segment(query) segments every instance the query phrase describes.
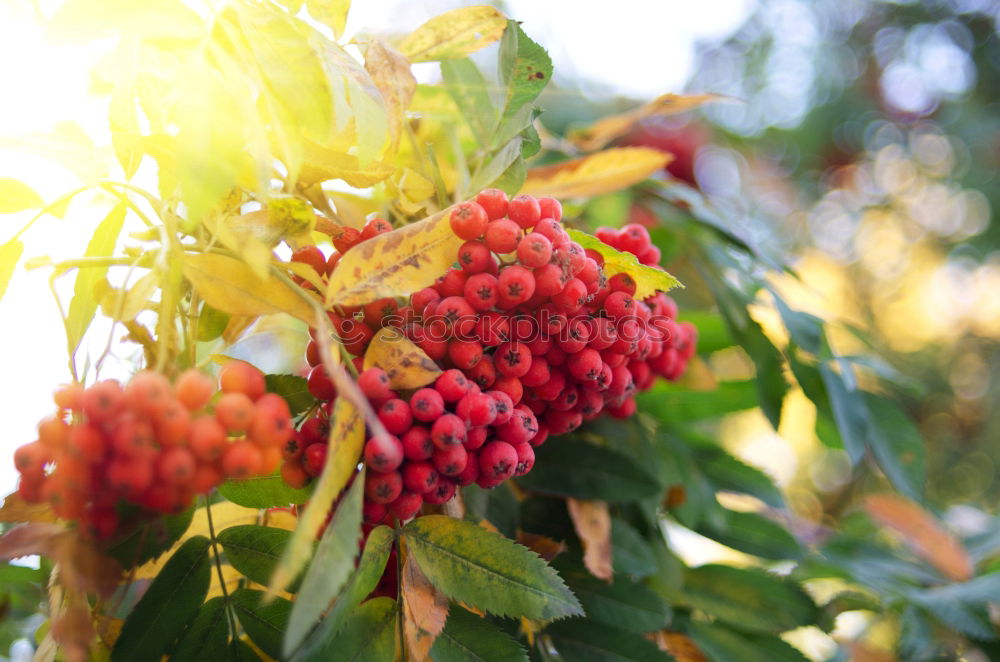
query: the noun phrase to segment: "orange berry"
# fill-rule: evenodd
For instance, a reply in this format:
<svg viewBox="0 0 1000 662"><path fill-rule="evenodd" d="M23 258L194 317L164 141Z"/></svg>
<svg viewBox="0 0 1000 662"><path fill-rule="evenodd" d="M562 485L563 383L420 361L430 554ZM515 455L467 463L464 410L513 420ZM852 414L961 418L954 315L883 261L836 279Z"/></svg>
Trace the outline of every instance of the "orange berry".
<svg viewBox="0 0 1000 662"><path fill-rule="evenodd" d="M35 441L28 444L23 445L16 449L14 455L14 460L15 468L23 474L34 472L37 473L42 472L45 463L49 460L50 454L39 441Z"/></svg>
<svg viewBox="0 0 1000 662"><path fill-rule="evenodd" d="M153 482L153 463L149 460L122 458L117 458L108 465L106 476L107 482L111 489L125 497L134 498L146 491Z"/></svg>
<svg viewBox="0 0 1000 662"><path fill-rule="evenodd" d="M54 400L57 406L62 409L67 409L76 412L82 411L85 389L82 384L76 383L72 383L59 388L54 394Z"/></svg>
<svg viewBox="0 0 1000 662"><path fill-rule="evenodd" d="M241 393L247 396L254 401L266 392L266 387L264 374L259 369L244 361L233 359L225 364L220 371L219 379L222 391L226 393Z"/></svg>
<svg viewBox="0 0 1000 662"><path fill-rule="evenodd" d="M257 446L261 453L262 461L259 471L260 475L271 475L277 470L282 459L281 451L280 447L274 446Z"/></svg>
<svg viewBox="0 0 1000 662"><path fill-rule="evenodd" d="M83 395L82 404L83 411L91 423L109 423L115 418L125 405L124 393L119 382L112 380L106 380L97 383L87 388Z"/></svg>
<svg viewBox="0 0 1000 662"><path fill-rule="evenodd" d="M198 494L207 494L219 484L222 482L223 477L220 471L212 464L199 464L196 469L191 484L192 489Z"/></svg>
<svg viewBox="0 0 1000 662"><path fill-rule="evenodd" d="M180 445L185 443L190 432L191 420L190 412L177 400L171 400L166 408L155 420L156 437L161 446L168 447Z"/></svg>
<svg viewBox="0 0 1000 662"><path fill-rule="evenodd" d="M137 419L132 413L119 418L112 434L111 441L114 450L118 455L131 458L136 457L148 457L156 453L156 440L152 424L146 419Z"/></svg>
<svg viewBox="0 0 1000 662"><path fill-rule="evenodd" d="M215 392L215 384L212 378L196 369L189 369L180 375L175 382L176 396L189 411L197 411L206 406Z"/></svg>
<svg viewBox="0 0 1000 662"><path fill-rule="evenodd" d="M241 392L228 392L223 394L216 405L215 416L219 421L230 433L239 434L246 432L252 422L255 410L253 402L247 395Z"/></svg>
<svg viewBox="0 0 1000 662"><path fill-rule="evenodd" d="M182 447L174 447L162 453L157 463L157 473L160 479L171 485L180 486L189 484L195 475L196 462L194 456L189 449Z"/></svg>
<svg viewBox="0 0 1000 662"><path fill-rule="evenodd" d="M41 421L38 426L39 436L40 443L51 451L55 451L64 448L68 441L70 427L61 419L54 417L49 417Z"/></svg>
<svg viewBox="0 0 1000 662"><path fill-rule="evenodd" d="M147 370L135 374L125 388L125 400L129 407L134 411L155 417L161 415L173 401L173 394L169 380L163 375L154 371Z"/></svg>
<svg viewBox="0 0 1000 662"><path fill-rule="evenodd" d="M280 474L284 482L291 487L295 489L302 489L308 482L310 477L300 463L296 461L283 461Z"/></svg>
<svg viewBox="0 0 1000 662"><path fill-rule="evenodd" d="M223 473L227 478L238 479L248 478L255 475L259 475L263 460L261 453L253 443L248 441L236 441L228 446L222 457L222 467Z"/></svg>
<svg viewBox="0 0 1000 662"><path fill-rule="evenodd" d="M294 432L287 403L281 396L271 393L266 393L255 404L255 412L248 432L256 441L264 446L280 446L290 439Z"/></svg>
<svg viewBox="0 0 1000 662"><path fill-rule="evenodd" d="M221 457L227 444L227 436L226 431L222 424L213 415L202 415L195 419L191 424L189 443L190 448L198 460L204 462L214 462Z"/></svg>
<svg viewBox="0 0 1000 662"><path fill-rule="evenodd" d="M71 427L67 449L70 456L91 463L98 463L103 460L108 444L101 431L98 427L92 424L79 424Z"/></svg>

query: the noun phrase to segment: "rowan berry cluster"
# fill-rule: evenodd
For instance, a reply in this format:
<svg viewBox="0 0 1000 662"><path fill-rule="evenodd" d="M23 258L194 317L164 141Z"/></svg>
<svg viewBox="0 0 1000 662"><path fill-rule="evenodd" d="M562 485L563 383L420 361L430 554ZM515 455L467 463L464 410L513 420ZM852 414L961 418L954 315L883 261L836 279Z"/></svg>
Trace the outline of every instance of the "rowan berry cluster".
<svg viewBox="0 0 1000 662"><path fill-rule="evenodd" d="M634 298L637 283L625 272L606 278L602 256L573 241L561 224L562 210L558 200L521 195L509 199L501 190L489 189L452 209L449 219L453 232L465 241L456 255L456 265L432 286L416 292L403 304L391 297L355 308L338 308L329 313L333 327L347 351L357 356L358 385L372 404L389 435L368 437L364 450L367 471L364 513L366 522L375 523L391 516L404 521L416 515L424 504L440 504L452 498L457 487L475 483L486 489L532 470L535 449L551 435L565 434L605 412L622 419L635 413L634 393L651 387L657 375L676 380L695 351L695 327L676 321L677 305L662 292L641 301ZM330 404L338 392L319 361L315 331L306 351L309 390L326 404L307 420L287 447L282 473L290 484L300 486L321 470L325 460ZM379 327L396 326L444 370L432 385L406 392L392 391L387 374L377 367L361 371L360 358ZM636 255L643 264L656 264L660 255L643 226L629 225L620 230L602 229L597 236L610 245ZM308 259L303 252L292 258L335 266L338 252L327 261L317 249Z"/></svg>
<svg viewBox="0 0 1000 662"><path fill-rule="evenodd" d="M20 474L19 495L30 503L48 502L59 518L76 521L99 538L111 538L119 529L119 500L139 506L146 514L179 512L190 505L196 495L209 492L226 478L240 479L273 473L280 461L282 446L295 434L287 402L277 394L266 392L264 374L246 362L232 360L220 370L218 390L214 379L194 369L182 373L173 384L162 374L152 371L137 372L125 386L114 380L100 381L86 388L74 383L54 393L58 412L38 424L38 439L17 449L13 458Z"/></svg>

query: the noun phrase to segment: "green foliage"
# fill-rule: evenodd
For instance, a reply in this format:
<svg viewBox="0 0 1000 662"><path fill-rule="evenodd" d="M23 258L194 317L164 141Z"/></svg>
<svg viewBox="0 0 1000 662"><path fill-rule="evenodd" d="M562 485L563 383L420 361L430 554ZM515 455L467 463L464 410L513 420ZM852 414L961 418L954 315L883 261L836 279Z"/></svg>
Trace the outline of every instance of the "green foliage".
<svg viewBox="0 0 1000 662"><path fill-rule="evenodd" d="M278 473L267 476L262 476L241 480L229 480L220 485L218 489L219 493L228 500L245 507L254 508L286 507L305 503L313 491L308 487L300 489L292 488L286 484Z"/></svg>
<svg viewBox="0 0 1000 662"><path fill-rule="evenodd" d="M201 535L187 539L168 561L125 621L111 655L111 661L131 662L158 661L176 638L196 615L207 594L210 579L209 540Z"/></svg>
<svg viewBox="0 0 1000 662"><path fill-rule="evenodd" d="M569 619L550 625L545 631L562 658L576 662L673 662L674 658L658 649L655 645L632 632L620 629L588 619Z"/></svg>
<svg viewBox="0 0 1000 662"><path fill-rule="evenodd" d="M435 641L431 651L431 657L434 662L527 662L528 659L523 648L513 639L486 619L477 616L463 609L452 609L443 631Z"/></svg>
<svg viewBox="0 0 1000 662"><path fill-rule="evenodd" d="M638 634L657 631L666 627L671 617L671 607L655 592L641 583L619 576L610 584L594 577L578 564L557 559L555 566L579 600L587 617L593 621Z"/></svg>
<svg viewBox="0 0 1000 662"><path fill-rule="evenodd" d="M515 537L520 524L517 498L507 484L503 484L495 488L487 490L473 485L462 488L462 497L466 507L466 518L473 523L477 523L483 520L490 522L499 531L506 536L511 538Z"/></svg>
<svg viewBox="0 0 1000 662"><path fill-rule="evenodd" d="M650 545L634 527L626 521L617 517L613 517L611 533L612 540L614 572L618 574L625 574L641 578L654 573L656 568L655 561Z"/></svg>
<svg viewBox="0 0 1000 662"><path fill-rule="evenodd" d="M272 658L279 659L281 655L281 646L292 608L292 603L282 598L273 598L268 601L264 600L265 595L263 591L241 588L232 593L231 600L236 615L240 623L252 641L265 653Z"/></svg>
<svg viewBox="0 0 1000 662"><path fill-rule="evenodd" d="M223 597L217 597L209 600L200 607L195 618L184 632L172 653L170 659L176 662L195 662L199 660L217 660L225 657L229 636L229 626L226 615L226 607Z"/></svg>
<svg viewBox="0 0 1000 662"><path fill-rule="evenodd" d="M238 571L254 582L266 585L270 579L282 552L292 535L290 531L278 528L253 525L243 525L226 528L218 533L217 538L225 551L227 560ZM288 590L293 592L297 590L298 582L291 584Z"/></svg>
<svg viewBox="0 0 1000 662"><path fill-rule="evenodd" d="M365 602L356 608L348 617L339 633L319 651L312 655L293 658L297 660L326 660L335 659L347 662L387 662L394 659L396 648L396 622L397 614L396 603L389 598L379 597Z"/></svg>
<svg viewBox="0 0 1000 662"><path fill-rule="evenodd" d="M297 375L285 374L267 374L265 378L268 391L282 396L288 404L292 416L294 417L306 411L316 403L315 397L309 392L306 379Z"/></svg>
<svg viewBox="0 0 1000 662"><path fill-rule="evenodd" d="M422 571L435 587L450 598L501 616L522 616L534 619L553 619L582 613L579 603L555 572L533 552L501 536L470 523L441 516L431 515L415 519L402 530L408 547Z"/></svg>
<svg viewBox="0 0 1000 662"><path fill-rule="evenodd" d="M687 632L709 658L717 662L806 662L807 658L799 651L779 638L773 636L741 634L718 624L711 625L692 621L687 627Z"/></svg>
<svg viewBox="0 0 1000 662"><path fill-rule="evenodd" d="M183 512L150 521L134 528L123 538L115 542L108 550L108 554L114 558L125 568L136 566L157 557L172 546L187 530L194 516L195 507L193 505Z"/></svg>
<svg viewBox="0 0 1000 662"><path fill-rule="evenodd" d="M539 447L536 451L536 466L530 473L517 479L518 483L525 488L545 493L587 499L614 501L626 501L653 495L658 492L659 486L634 460L613 450L569 437Z"/></svg>

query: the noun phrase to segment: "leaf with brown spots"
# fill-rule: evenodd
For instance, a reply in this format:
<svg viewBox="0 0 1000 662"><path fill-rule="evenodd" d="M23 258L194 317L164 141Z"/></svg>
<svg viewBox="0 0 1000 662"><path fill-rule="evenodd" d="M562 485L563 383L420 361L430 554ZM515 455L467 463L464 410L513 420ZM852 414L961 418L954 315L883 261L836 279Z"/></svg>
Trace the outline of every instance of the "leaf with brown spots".
<svg viewBox="0 0 1000 662"><path fill-rule="evenodd" d="M311 324L315 318L312 309L303 297L290 286L272 276L261 278L243 261L219 254L205 253L185 256L183 267L184 276L190 281L200 296L212 307L227 314L251 317L266 314L284 312Z"/></svg>
<svg viewBox="0 0 1000 662"><path fill-rule="evenodd" d="M891 529L900 535L905 545L915 554L926 561L954 581L968 581L973 573L972 562L967 552L956 537L945 529L934 517L920 506L904 497L892 494L876 494L865 498L864 508L875 521Z"/></svg>
<svg viewBox="0 0 1000 662"><path fill-rule="evenodd" d="M398 42L398 50L413 62L421 62L460 58L475 52L497 40L502 36L508 20L496 8L485 6L473 6L455 9L441 14L429 20Z"/></svg>
<svg viewBox="0 0 1000 662"><path fill-rule="evenodd" d="M401 593L403 601L404 631L409 659L415 662L422 662L429 659L429 652L435 640L444 628L448 614L448 599L433 586L421 571L412 556L408 556L403 566L401 581Z"/></svg>
<svg viewBox="0 0 1000 662"><path fill-rule="evenodd" d="M364 358L364 369L378 367L385 371L390 381L389 385L392 389L405 390L417 389L434 381L442 372L435 362L422 350L395 328L387 327L376 333L369 345Z"/></svg>
<svg viewBox="0 0 1000 662"><path fill-rule="evenodd" d="M28 503L15 492L6 497L0 510L0 522L33 522L52 523L56 521L56 517L48 503Z"/></svg>
<svg viewBox="0 0 1000 662"><path fill-rule="evenodd" d="M583 544L584 550L584 564L594 577L610 582L613 577L611 531L611 520L607 504L602 501L592 501L567 498L567 507L575 529Z"/></svg>
<svg viewBox="0 0 1000 662"><path fill-rule="evenodd" d="M674 158L670 155L648 147L620 147L609 149L576 159L530 169L520 193L538 196L551 196L557 198L593 197L622 190L642 181L663 168Z"/></svg>
<svg viewBox="0 0 1000 662"><path fill-rule="evenodd" d="M448 216L451 212L449 208L420 221L360 243L344 254L330 278L326 294L327 305L362 305L381 298L406 296L432 284L455 263L458 250L463 242L451 229Z"/></svg>
<svg viewBox="0 0 1000 662"><path fill-rule="evenodd" d="M713 94L687 95L665 94L635 109L603 118L588 127L569 132L568 138L583 151L591 151L599 149L616 139L626 134L640 120L654 116L667 116L687 111L706 103L728 99L724 96Z"/></svg>

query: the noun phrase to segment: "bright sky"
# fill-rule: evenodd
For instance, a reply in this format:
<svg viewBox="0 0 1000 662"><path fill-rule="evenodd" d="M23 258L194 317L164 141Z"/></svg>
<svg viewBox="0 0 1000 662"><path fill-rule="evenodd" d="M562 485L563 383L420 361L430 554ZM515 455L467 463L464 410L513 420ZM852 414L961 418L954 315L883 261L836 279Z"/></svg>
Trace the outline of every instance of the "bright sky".
<svg viewBox="0 0 1000 662"><path fill-rule="evenodd" d="M695 40L724 36L741 24L755 0L617 0L613 3L582 3L577 0L507 0L504 12L522 22L527 33L550 50L558 78L585 78L584 92L628 95L643 99L667 92L680 92L691 70ZM87 95L88 71L100 49L50 44L41 30L36 6L48 14L58 1L7 0L0 3L0 87L0 177L22 178L48 201L80 184L70 169L6 148L10 138L51 130L59 121L74 120L102 146L108 142L103 102ZM19 266L0 307L3 323L0 361L5 376L0 382L0 410L4 418L4 434L0 439L0 496L14 489L17 478L9 459L15 447L34 439L36 421L52 412L51 392L55 386L69 380L65 349L65 334L48 287L49 269L26 271ZM363 28L378 32L402 32L447 9L466 4L447 0L396 0L389 2L356 2L349 19L348 34ZM99 216L97 210L75 206L67 220L47 219L25 235L25 256L69 257L81 253ZM1 219L0 243L6 241L31 215L19 214ZM102 347L107 336L94 333L95 341ZM432 77L434 71L420 70L421 77ZM62 285L71 287L71 278L64 278Z"/></svg>

